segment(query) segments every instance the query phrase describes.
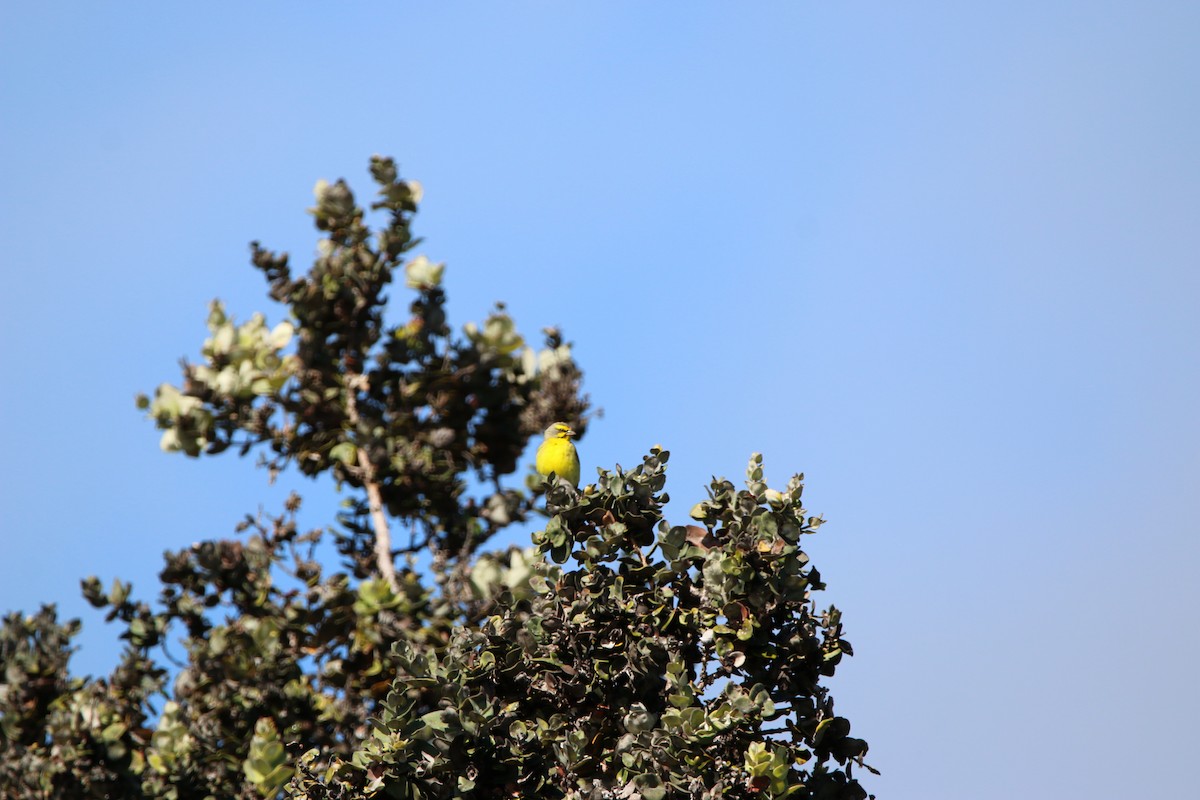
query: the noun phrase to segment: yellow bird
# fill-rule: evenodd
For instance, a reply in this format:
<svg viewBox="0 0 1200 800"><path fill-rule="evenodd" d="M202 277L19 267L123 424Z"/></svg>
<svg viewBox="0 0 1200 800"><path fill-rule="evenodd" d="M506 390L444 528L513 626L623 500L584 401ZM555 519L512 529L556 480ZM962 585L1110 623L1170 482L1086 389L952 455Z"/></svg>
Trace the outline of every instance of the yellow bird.
<svg viewBox="0 0 1200 800"><path fill-rule="evenodd" d="M544 440L537 450L535 467L543 477L553 473L559 478L565 480L577 488L580 476L580 463L577 451L570 439L577 434L565 423L557 422L547 428L544 434Z"/></svg>

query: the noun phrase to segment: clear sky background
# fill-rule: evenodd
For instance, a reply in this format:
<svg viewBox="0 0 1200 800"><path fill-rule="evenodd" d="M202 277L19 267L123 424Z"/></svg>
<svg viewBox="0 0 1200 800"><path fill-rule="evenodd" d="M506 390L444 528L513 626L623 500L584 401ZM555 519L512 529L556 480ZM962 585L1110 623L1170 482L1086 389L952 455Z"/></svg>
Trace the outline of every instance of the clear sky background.
<svg viewBox="0 0 1200 800"><path fill-rule="evenodd" d="M452 322L479 320L501 299L527 333L562 324L604 413L581 445L585 468L635 463L654 442L671 449L671 513L681 519L713 474L740 480L750 452L763 451L772 483L804 470L809 508L830 521L808 544L856 648L831 685L882 775L866 785L882 798L1194 797L1198 692L1200 443L1200 4L1192 2L796 2L780 3L225 3L5 3L0 6L0 267L3 290L0 359L0 610L33 609L46 600L86 622L75 670L106 673L117 657L116 632L80 599L78 578L122 576L153 598L162 550L229 534L245 512L278 510L287 487L305 491L305 525L327 524L337 499L330 484L292 481L271 489L249 460L168 457L132 398L178 376L177 359L199 354L208 300L219 295L241 320L257 309L279 319L246 255L253 238L307 263L317 238L304 211L316 179L345 177L366 192L370 154L392 154L427 191L417 226L429 258L446 262ZM391 292L399 315L408 300L402 285Z"/></svg>

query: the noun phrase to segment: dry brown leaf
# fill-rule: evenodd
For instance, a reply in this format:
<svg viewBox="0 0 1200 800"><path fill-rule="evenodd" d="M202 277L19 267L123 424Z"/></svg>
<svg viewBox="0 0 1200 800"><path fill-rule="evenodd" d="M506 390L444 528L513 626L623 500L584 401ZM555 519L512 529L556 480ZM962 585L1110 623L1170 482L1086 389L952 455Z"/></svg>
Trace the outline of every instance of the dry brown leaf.
<svg viewBox="0 0 1200 800"><path fill-rule="evenodd" d="M719 542L706 528L694 525L688 525L686 528L686 538L689 543L707 552L716 547Z"/></svg>

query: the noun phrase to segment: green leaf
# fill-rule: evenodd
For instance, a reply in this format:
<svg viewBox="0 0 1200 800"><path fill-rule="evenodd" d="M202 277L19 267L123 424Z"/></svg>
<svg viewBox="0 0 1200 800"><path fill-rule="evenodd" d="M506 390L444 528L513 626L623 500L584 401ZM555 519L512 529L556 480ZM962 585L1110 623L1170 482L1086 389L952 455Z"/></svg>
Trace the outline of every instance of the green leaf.
<svg viewBox="0 0 1200 800"><path fill-rule="evenodd" d="M448 725L443 711L439 710L424 714L420 718L424 725L436 731L444 731L448 729Z"/></svg>
<svg viewBox="0 0 1200 800"><path fill-rule="evenodd" d="M339 462L347 466L351 466L355 464L357 460L357 448L353 443L347 442L340 442L331 448L329 455L331 459Z"/></svg>

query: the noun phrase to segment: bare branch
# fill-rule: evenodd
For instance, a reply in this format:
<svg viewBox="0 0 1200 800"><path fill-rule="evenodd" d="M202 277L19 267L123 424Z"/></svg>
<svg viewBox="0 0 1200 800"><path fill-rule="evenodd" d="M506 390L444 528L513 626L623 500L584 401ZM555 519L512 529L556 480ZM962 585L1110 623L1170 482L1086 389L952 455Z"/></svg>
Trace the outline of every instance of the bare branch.
<svg viewBox="0 0 1200 800"><path fill-rule="evenodd" d="M358 462L368 497L368 501L375 535L375 552L378 568L393 590L399 592L399 586L396 578L391 546L391 537L374 468L364 447L355 442ZM366 388L367 380L365 376L360 374L349 374L347 378L347 411L352 427L357 431L360 426L356 397L359 390Z"/></svg>

